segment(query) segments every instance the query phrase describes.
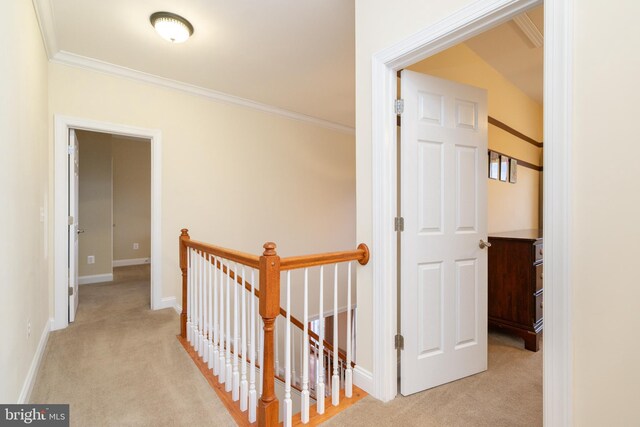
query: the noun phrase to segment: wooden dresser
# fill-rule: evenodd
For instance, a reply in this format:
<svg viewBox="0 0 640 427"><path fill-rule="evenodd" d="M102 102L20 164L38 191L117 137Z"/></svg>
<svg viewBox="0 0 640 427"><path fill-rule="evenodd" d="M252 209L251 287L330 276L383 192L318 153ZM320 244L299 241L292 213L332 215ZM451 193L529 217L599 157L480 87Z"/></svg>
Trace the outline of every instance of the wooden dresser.
<svg viewBox="0 0 640 427"><path fill-rule="evenodd" d="M524 339L526 349L538 352L543 323L543 249L542 230L520 230L511 232L497 233L489 236L490 247L488 254L488 305L489 325L501 328L519 335Z"/></svg>

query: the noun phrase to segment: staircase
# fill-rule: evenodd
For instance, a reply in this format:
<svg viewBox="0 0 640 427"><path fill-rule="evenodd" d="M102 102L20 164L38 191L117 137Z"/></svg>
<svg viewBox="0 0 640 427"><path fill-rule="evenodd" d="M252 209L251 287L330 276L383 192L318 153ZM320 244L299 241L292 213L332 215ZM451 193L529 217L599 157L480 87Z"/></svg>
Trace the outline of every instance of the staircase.
<svg viewBox="0 0 640 427"><path fill-rule="evenodd" d="M369 260L369 249L362 243L356 250L283 258L278 257L275 243L265 243L262 255L257 256L192 240L186 228L180 234L180 265L182 273L182 312L180 317L181 331L179 339L239 425L277 426L281 422L286 426L301 424L318 424L367 394L353 385L352 335L353 327L351 323L352 265L355 261L364 266ZM309 330L310 312L315 312L322 319L327 311L333 315L333 343L325 341L324 322L320 322L319 334ZM346 332L342 351L339 347L339 302L346 305ZM302 313L297 318L291 312Z"/></svg>

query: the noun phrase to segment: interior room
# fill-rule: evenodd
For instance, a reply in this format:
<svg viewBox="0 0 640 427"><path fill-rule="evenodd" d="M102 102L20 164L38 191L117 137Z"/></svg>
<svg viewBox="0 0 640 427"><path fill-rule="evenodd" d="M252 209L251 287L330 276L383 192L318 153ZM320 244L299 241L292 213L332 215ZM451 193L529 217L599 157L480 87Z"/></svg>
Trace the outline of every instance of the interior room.
<svg viewBox="0 0 640 427"><path fill-rule="evenodd" d="M72 425L385 425L522 425L569 426L638 425L637 397L640 393L637 334L640 324L636 263L639 168L620 162L640 157L637 131L640 61L639 3L562 0L516 0L298 1L26 0L2 2L0 18L0 198L0 219L5 226L0 247L0 422L52 409L51 418L71 420ZM127 209L143 198L118 191L118 146L84 143L84 132L110 135L148 147L150 224L127 226L114 200L124 193ZM126 179L126 190L143 181L137 175ZM135 161L125 167L142 174Z"/></svg>

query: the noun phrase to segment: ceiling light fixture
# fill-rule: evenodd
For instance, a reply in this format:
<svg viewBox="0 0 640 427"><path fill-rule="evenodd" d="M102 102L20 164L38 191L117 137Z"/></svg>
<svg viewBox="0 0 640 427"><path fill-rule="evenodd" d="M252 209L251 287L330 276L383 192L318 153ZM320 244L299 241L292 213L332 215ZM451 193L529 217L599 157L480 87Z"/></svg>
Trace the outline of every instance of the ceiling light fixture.
<svg viewBox="0 0 640 427"><path fill-rule="evenodd" d="M151 24L159 35L163 38L173 43L181 43L187 40L193 33L194 29L191 23L181 16L168 12L155 12L150 17Z"/></svg>

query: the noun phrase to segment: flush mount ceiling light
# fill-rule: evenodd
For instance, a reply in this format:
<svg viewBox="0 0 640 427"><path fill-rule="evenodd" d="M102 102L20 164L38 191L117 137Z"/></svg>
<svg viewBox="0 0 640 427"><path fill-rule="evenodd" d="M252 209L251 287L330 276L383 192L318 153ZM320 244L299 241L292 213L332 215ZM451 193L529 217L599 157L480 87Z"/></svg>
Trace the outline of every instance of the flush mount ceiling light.
<svg viewBox="0 0 640 427"><path fill-rule="evenodd" d="M150 17L151 24L159 35L163 38L173 43L180 43L186 41L193 33L194 29L190 22L178 15L168 12L155 12Z"/></svg>

